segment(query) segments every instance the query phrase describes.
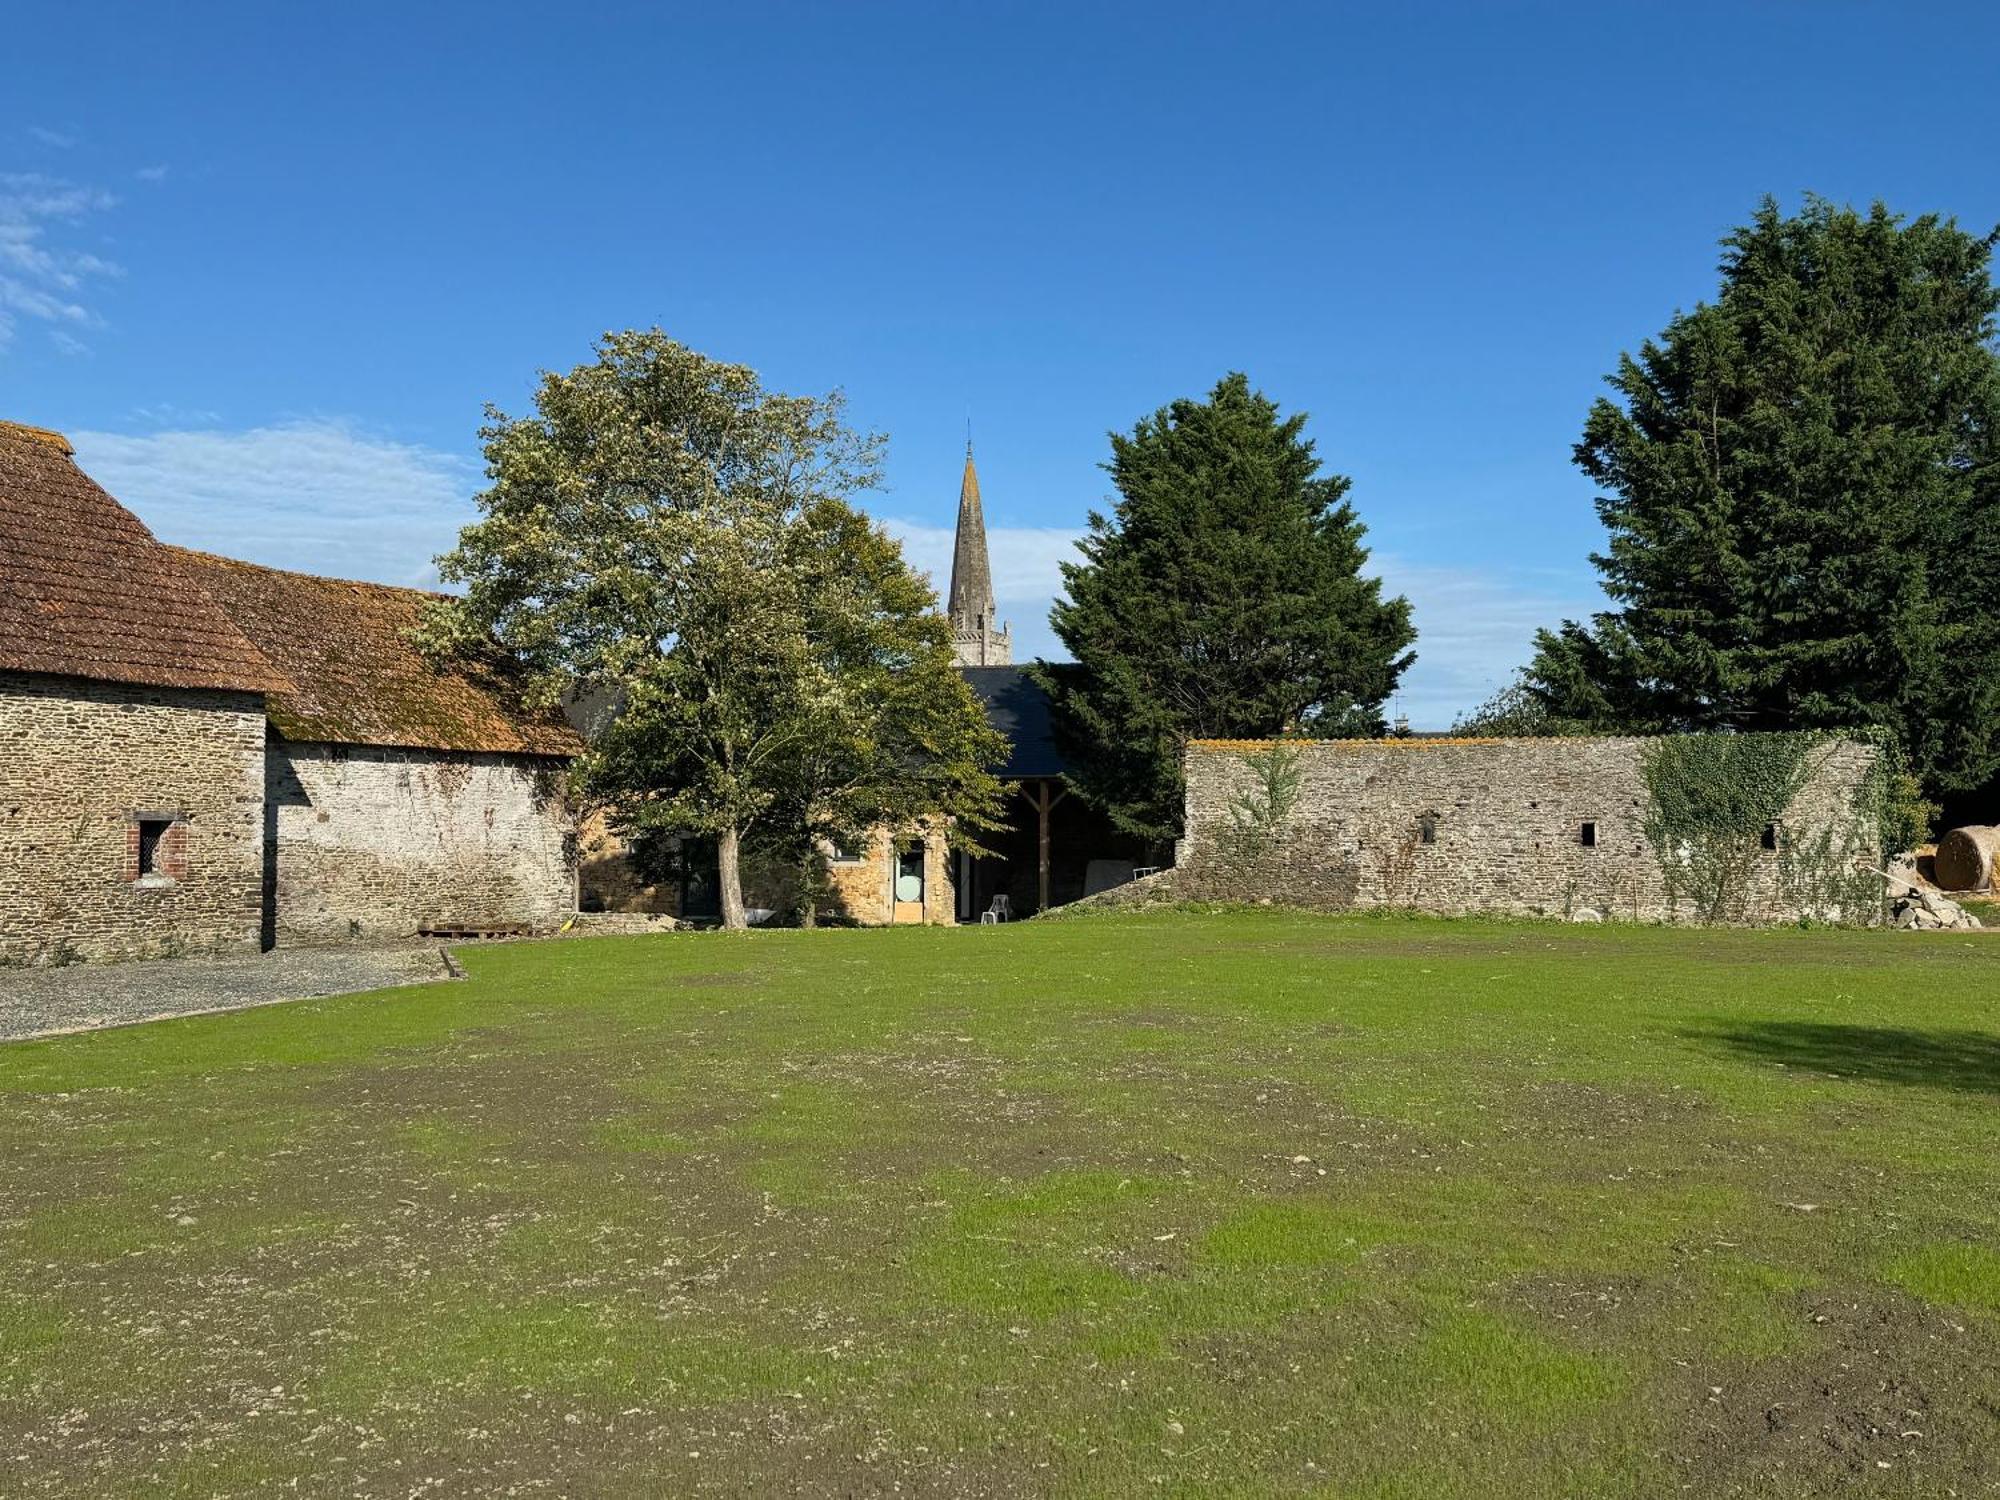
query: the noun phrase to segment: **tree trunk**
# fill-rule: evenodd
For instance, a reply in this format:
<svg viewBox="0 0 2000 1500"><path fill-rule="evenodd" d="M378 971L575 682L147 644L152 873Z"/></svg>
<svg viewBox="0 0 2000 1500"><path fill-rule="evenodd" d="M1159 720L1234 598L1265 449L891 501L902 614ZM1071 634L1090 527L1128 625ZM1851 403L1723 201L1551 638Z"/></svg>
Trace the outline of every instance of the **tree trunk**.
<svg viewBox="0 0 2000 1500"><path fill-rule="evenodd" d="M817 907L820 890L818 863L820 857L816 846L809 845L800 863L798 881L800 896L800 926L805 929L814 929L817 925Z"/></svg>
<svg viewBox="0 0 2000 1500"><path fill-rule="evenodd" d="M747 926L740 876L740 836L737 828L731 827L720 832L717 841L718 869L722 925L725 930L744 930Z"/></svg>

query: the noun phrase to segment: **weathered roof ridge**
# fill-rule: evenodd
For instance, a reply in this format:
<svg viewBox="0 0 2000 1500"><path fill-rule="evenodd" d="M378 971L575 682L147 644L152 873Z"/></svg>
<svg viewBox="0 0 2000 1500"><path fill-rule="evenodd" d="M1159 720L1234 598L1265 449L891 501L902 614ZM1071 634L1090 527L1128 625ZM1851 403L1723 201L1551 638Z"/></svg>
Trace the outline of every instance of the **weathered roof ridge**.
<svg viewBox="0 0 2000 1500"><path fill-rule="evenodd" d="M291 686L169 549L162 547L143 523L77 465L68 438L50 429L0 419L0 670L164 688L266 693Z"/></svg>
<svg viewBox="0 0 2000 1500"><path fill-rule="evenodd" d="M1645 734L1631 733L1604 733L1552 735L1460 736L1441 734L1370 738L1316 738L1303 736L1283 738L1247 739L1197 738L1188 740L1187 748L1226 752L1263 750L1278 744L1312 748L1353 749L1384 748L1421 749L1518 744L1580 744L1607 741L1652 741L1682 739L1705 733L1740 733L1736 731L1695 731ZM1853 743L1862 743L1856 731L1830 730L1826 734ZM1742 731L1743 734L1786 733L1792 731Z"/></svg>
<svg viewBox="0 0 2000 1500"><path fill-rule="evenodd" d="M1387 747L1410 748L1440 748L1502 744L1511 740L1545 740L1551 737L1517 736L1462 736L1347 738L1317 738L1300 736L1287 738L1274 737L1259 739L1196 738L1188 741L1189 748L1223 751L1254 751L1280 744L1305 747L1348 748ZM1571 736L1565 738L1624 738L1628 736Z"/></svg>
<svg viewBox="0 0 2000 1500"><path fill-rule="evenodd" d="M266 714L277 733L291 741L469 752L570 756L582 750L582 740L559 712L531 709L523 702L518 678L497 648L485 660L437 662L427 658L410 637L428 604L450 597L434 591L286 570L183 548L165 548L203 581L232 620L291 676L291 689L268 697Z"/></svg>
<svg viewBox="0 0 2000 1500"><path fill-rule="evenodd" d="M56 430L0 418L0 433L21 437L44 443L60 450L66 457L74 454L74 447L66 435Z"/></svg>
<svg viewBox="0 0 2000 1500"><path fill-rule="evenodd" d="M199 562L253 571L258 573L283 575L291 578L400 596L415 595L428 599L447 600L455 597L447 592L414 585L397 585L257 563L170 543L160 543L167 550Z"/></svg>

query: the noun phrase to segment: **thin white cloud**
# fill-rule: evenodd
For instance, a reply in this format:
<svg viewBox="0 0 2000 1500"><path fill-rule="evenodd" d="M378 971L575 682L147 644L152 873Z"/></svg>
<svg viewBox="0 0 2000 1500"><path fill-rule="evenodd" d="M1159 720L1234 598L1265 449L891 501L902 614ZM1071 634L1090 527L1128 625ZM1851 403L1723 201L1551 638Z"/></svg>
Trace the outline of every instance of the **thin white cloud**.
<svg viewBox="0 0 2000 1500"><path fill-rule="evenodd" d="M79 463L166 541L279 567L405 585L435 584L434 556L453 546L459 529L475 517L476 465L460 456L372 435L345 421L314 418L243 430L170 430L138 435L90 431L71 433Z"/></svg>
<svg viewBox="0 0 2000 1500"><path fill-rule="evenodd" d="M138 169L135 174L138 179L150 183L157 183L163 181L169 176L170 168L165 164L157 164Z"/></svg>
<svg viewBox="0 0 2000 1500"><path fill-rule="evenodd" d="M1383 578L1385 595L1401 594L1410 600L1417 633L1417 661L1404 676L1393 709L1406 714L1417 730L1447 729L1456 716L1478 705L1509 681L1530 656L1536 629L1556 626L1563 618L1583 618L1602 606L1601 597L1581 568L1575 575L1547 569L1476 568L1418 563L1378 552L1370 559Z"/></svg>
<svg viewBox="0 0 2000 1500"><path fill-rule="evenodd" d="M29 127L28 133L38 142L55 149L70 149L78 144L79 137L73 133L54 130L48 127L37 125Z"/></svg>
<svg viewBox="0 0 2000 1500"><path fill-rule="evenodd" d="M224 420L220 413L206 408L186 407L170 402L162 402L133 408L131 414L134 419L151 427L188 429L193 428L212 429L220 426Z"/></svg>
<svg viewBox="0 0 2000 1500"><path fill-rule="evenodd" d="M1420 564L1377 552L1371 560L1388 596L1409 597L1418 633L1416 662L1404 677L1392 710L1405 713L1417 729L1442 729L1507 682L1529 656L1535 629L1587 614L1602 604L1587 578L1545 570L1513 570ZM1068 656L1047 625L1048 609L1061 590L1060 561L1076 559L1078 533L1062 528L1000 528L989 528L989 547L1001 616L1012 620L1016 660ZM941 595L948 584L953 543L952 528L894 518L884 524L900 540L912 565L928 573Z"/></svg>
<svg viewBox="0 0 2000 1500"><path fill-rule="evenodd" d="M69 351L81 346L76 330L98 326L100 320L85 299L89 283L122 274L120 267L105 259L51 242L50 228L71 229L91 214L110 208L116 200L106 192L35 173L0 173L0 348L7 346L23 319L45 324L67 336L59 345Z"/></svg>

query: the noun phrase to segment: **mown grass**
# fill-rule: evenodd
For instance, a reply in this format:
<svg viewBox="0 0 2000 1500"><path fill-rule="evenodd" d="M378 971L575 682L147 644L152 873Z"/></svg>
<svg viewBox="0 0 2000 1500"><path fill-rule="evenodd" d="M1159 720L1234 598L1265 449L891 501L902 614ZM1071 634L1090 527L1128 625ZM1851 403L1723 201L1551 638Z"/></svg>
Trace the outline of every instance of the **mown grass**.
<svg viewBox="0 0 2000 1500"><path fill-rule="evenodd" d="M468 950L469 982L217 1016L0 1048L0 1494L906 1493L1413 1496L1983 1494L2000 1482L2000 942L1970 935L1671 931L1249 914L1144 915L957 931L689 934Z"/></svg>

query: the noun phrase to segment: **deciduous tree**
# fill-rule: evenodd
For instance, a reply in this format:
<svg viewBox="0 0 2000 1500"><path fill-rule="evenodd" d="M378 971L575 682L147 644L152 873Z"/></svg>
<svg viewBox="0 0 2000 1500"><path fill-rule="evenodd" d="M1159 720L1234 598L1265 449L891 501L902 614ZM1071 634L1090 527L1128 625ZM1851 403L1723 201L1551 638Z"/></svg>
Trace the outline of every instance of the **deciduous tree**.
<svg viewBox="0 0 2000 1500"><path fill-rule="evenodd" d="M483 434L490 485L478 499L482 514L438 566L465 594L433 611L425 636L436 650L470 649L489 637L515 658L544 702L585 692L613 704L574 773L583 794L607 805L626 834L711 836L717 845L724 926L745 925L739 861L746 843L804 852L816 834L879 818L957 818L974 830L990 821L1001 791L985 767L1005 754L951 664L949 637L927 584L907 568L894 542L851 508L846 497L875 483L881 442L846 427L840 397L795 397L767 391L751 369L705 358L654 330L607 334L591 363L540 379L532 417L491 411Z"/></svg>

